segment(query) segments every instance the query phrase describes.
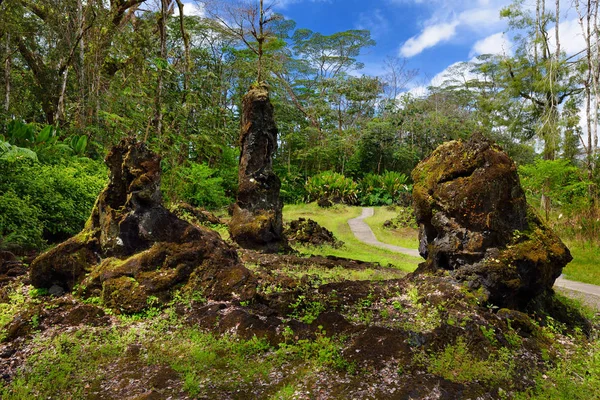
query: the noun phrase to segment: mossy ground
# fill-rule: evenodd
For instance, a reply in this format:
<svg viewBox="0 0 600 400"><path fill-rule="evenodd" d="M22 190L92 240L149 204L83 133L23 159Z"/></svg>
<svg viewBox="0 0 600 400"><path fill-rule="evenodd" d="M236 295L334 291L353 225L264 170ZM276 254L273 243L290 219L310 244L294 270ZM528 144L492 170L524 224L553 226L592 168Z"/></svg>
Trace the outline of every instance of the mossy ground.
<svg viewBox="0 0 600 400"><path fill-rule="evenodd" d="M399 279L405 273L397 268L385 268L386 252L373 251L367 258L385 265L348 268L286 263L268 267L247 263L247 267L259 276L258 302L235 300L217 303L208 301L202 293L180 293L167 305L153 299L144 312L128 316L111 315L111 310L95 313L83 319L73 317L82 306L102 310L102 300L96 297L85 300L69 294L57 299L30 287L24 278L3 286L0 304L0 322L19 321L26 328L18 339L0 345L0 371L8 378L0 386L1 399L61 398L86 399L154 398L292 399L317 398L426 398L442 391L454 398L517 399L589 399L591 394L600 392L600 342L545 316L511 315L487 306L483 298L452 282L446 277ZM279 314L275 342L266 337L236 335L236 321L224 327L224 320L236 313L258 319L267 307ZM345 241L342 223L361 212L359 208L340 207L325 211L309 205L302 214L302 206L288 211L317 220ZM192 316L204 317L206 307L220 310L210 322L198 323Z"/></svg>
<svg viewBox="0 0 600 400"><path fill-rule="evenodd" d="M107 323L97 324L90 318L74 325L54 316L66 315L82 305L80 300L70 295L57 299L35 292L19 281L6 288L10 301L1 309L3 321L33 305L44 308L39 315L31 315L27 322L33 329L18 342L1 344L1 354L12 353L12 361L0 357L0 369L10 372L10 380L0 384L0 396L4 399L58 398L89 399L152 398L292 399L324 398L343 399L349 396L364 398L424 398L442 389L455 398L515 398L586 399L600 388L600 342L588 340L579 333L551 320L531 320L523 314L532 327L532 332L522 332L516 321L514 327L481 304L476 296L440 277L433 280L427 279L345 283L336 277L328 284L323 284L294 297L281 331L282 340L275 344L255 336L244 339L228 331L214 333L189 321L186 316L210 304L206 299L179 297L162 309L151 307L142 314L101 317ZM228 303L223 305L227 314L243 308L251 313L260 311L255 305ZM347 320L345 328L335 333L331 318L337 312ZM298 327L303 324L312 328L308 336ZM284 273L295 274L292 267Z"/></svg>

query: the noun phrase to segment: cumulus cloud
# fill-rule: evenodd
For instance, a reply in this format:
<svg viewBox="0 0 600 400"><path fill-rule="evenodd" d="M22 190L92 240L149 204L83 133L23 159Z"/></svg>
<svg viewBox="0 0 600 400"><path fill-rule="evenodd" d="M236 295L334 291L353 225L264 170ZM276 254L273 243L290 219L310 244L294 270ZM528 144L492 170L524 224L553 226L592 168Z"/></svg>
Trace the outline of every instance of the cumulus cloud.
<svg viewBox="0 0 600 400"><path fill-rule="evenodd" d="M412 37L403 44L400 50L400 55L406 57L411 57L420 53L426 49L434 46L441 42L449 40L456 34L456 28L460 21L453 21L446 23L442 23L428 26L423 30L421 34Z"/></svg>
<svg viewBox="0 0 600 400"><path fill-rule="evenodd" d="M561 50L565 52L568 55L573 55L585 49L586 45L578 19L574 18L563 22L559 24L559 31ZM549 30L548 34L550 38L550 47L555 50L556 46L555 33L555 27Z"/></svg>
<svg viewBox="0 0 600 400"><path fill-rule="evenodd" d="M192 3L184 3L184 15L189 16L196 16L203 17L205 14L203 5L199 3L200 4Z"/></svg>
<svg viewBox="0 0 600 400"><path fill-rule="evenodd" d="M491 35L478 41L474 44L470 53L470 57L483 54L505 55L510 56L513 54L512 48L513 44L503 32L499 32Z"/></svg>
<svg viewBox="0 0 600 400"><path fill-rule="evenodd" d="M500 17L500 9L509 4L511 0L431 0L427 2L422 2L418 0L387 0L397 4L410 4L421 7L425 10L428 16L422 23L424 27L421 33L412 37L402 45L400 53L402 56L409 57L416 55L426 49L457 36L459 40L464 40L467 36L477 39L498 31L504 27L505 23Z"/></svg>

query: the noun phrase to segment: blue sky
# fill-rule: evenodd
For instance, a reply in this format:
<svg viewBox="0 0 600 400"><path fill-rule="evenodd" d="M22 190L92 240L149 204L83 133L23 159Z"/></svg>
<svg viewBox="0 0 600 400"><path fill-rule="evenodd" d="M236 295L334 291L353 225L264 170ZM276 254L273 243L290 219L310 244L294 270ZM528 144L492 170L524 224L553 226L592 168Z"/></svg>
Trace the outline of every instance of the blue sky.
<svg viewBox="0 0 600 400"><path fill-rule="evenodd" d="M501 36L507 25L499 17L499 10L510 1L497 0L369 0L280 0L276 9L287 17L296 21L298 27L304 27L326 34L351 29L369 29L377 44L374 48L367 49L361 59L365 64L364 73L371 75L380 75L383 71L383 60L388 56L406 57L409 68L418 69L420 73L418 81L426 83L453 63L468 60L485 48L490 52L510 51L510 44Z"/></svg>
<svg viewBox="0 0 600 400"><path fill-rule="evenodd" d="M365 50L360 59L366 66L360 73L371 75L382 75L384 71L384 60L388 55L407 59L407 68L419 70L419 76L411 85L415 87L428 85L432 82L438 84L448 67L458 62L467 61L480 54L486 53L511 55L515 46L505 32L508 24L499 15L501 9L510 4L512 0L275 0L274 10L297 22L297 28L307 28L323 34L330 34L351 29L369 29L377 45ZM561 47L570 55L584 48L576 13L569 0L562 0ZM525 0L525 6L533 8L536 0ZM546 0L548 9L553 10L555 0ZM265 0L265 4L272 4L272 0Z"/></svg>

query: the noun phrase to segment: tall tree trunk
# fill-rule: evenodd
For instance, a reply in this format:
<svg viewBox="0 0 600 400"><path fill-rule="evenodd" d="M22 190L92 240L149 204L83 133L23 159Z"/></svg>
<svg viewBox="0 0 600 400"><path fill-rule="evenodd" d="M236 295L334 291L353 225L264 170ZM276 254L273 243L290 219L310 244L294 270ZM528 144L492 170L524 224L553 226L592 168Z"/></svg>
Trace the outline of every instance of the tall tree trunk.
<svg viewBox="0 0 600 400"><path fill-rule="evenodd" d="M79 94L78 111L77 122L80 127L84 127L86 123L85 117L86 113L86 95L85 72L85 59L84 61L85 54L84 25L83 0L77 0L77 7L78 29L77 36L80 37L77 61L77 75L79 87Z"/></svg>
<svg viewBox="0 0 600 400"><path fill-rule="evenodd" d="M264 4L263 0L260 0L260 4L259 29L259 34L257 38L258 46L258 64L257 81L259 84L262 80L262 68L263 48L263 44L265 39L264 32L265 19L264 16Z"/></svg>
<svg viewBox="0 0 600 400"><path fill-rule="evenodd" d="M166 28L168 11L171 0L161 0L161 13L158 22L158 27L160 38L160 61L161 65L158 70L157 83L155 102L155 113L154 122L155 124L157 137L161 137L163 132L163 115L162 106L163 101L164 71L167 61L167 51L166 47L167 37L167 32ZM145 139L147 141L147 134Z"/></svg>
<svg viewBox="0 0 600 400"><path fill-rule="evenodd" d="M556 48L556 59L557 63L560 58L560 40L559 35L560 13L560 0L556 0L555 4L556 4L555 16L556 22L555 32Z"/></svg>
<svg viewBox="0 0 600 400"><path fill-rule="evenodd" d="M190 88L189 82L191 69L190 43L189 39L189 35L185 29L184 18L184 5L181 0L176 0L178 7L179 11L180 23L180 30L184 44L185 69L184 76L184 88L183 103L186 104L188 92L189 92Z"/></svg>
<svg viewBox="0 0 600 400"><path fill-rule="evenodd" d="M12 64L11 61L12 59L10 43L10 33L6 33L5 55L6 54L4 69L5 89L5 94L4 109L7 119L9 112L10 106L11 84L11 68Z"/></svg>
<svg viewBox="0 0 600 400"><path fill-rule="evenodd" d="M58 124L64 115L64 108L66 89L68 78L68 73L69 69L67 66L62 73L62 80L58 100L56 105L55 114L53 118L53 123Z"/></svg>

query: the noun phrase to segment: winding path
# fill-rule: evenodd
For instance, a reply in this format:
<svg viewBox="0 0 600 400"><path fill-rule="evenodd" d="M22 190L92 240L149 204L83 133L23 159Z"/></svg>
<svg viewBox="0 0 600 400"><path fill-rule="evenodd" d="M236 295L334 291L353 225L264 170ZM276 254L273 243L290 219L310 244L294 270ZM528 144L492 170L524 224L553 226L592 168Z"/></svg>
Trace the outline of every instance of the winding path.
<svg viewBox="0 0 600 400"><path fill-rule="evenodd" d="M380 242L375 236L369 225L363 219L374 216L374 209L371 207L366 207L362 209L362 213L359 217L348 220L348 224L351 230L357 239L365 243L373 246L387 249L394 252L405 254L415 257L420 257L419 251L415 249L410 249Z"/></svg>
<svg viewBox="0 0 600 400"><path fill-rule="evenodd" d="M420 257L418 250L401 247L381 242L377 239L369 226L363 219L374 216L374 209L371 207L363 207L361 216L348 220L348 224L351 230L357 239L367 244L377 247L387 249L391 251L404 254L415 257ZM559 277L555 282L555 288L565 289L567 293L572 292L580 293L584 296L581 300L600 309L600 286L573 281Z"/></svg>

